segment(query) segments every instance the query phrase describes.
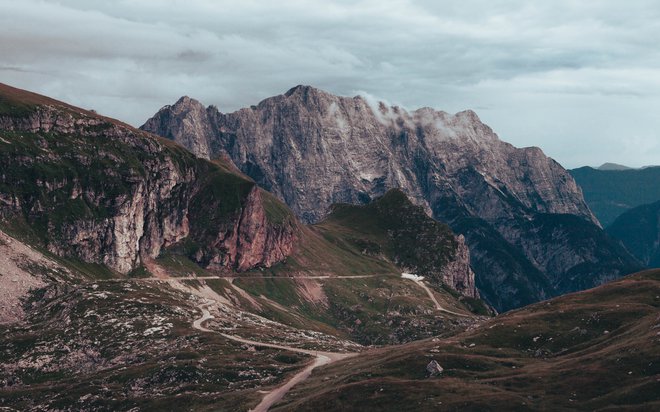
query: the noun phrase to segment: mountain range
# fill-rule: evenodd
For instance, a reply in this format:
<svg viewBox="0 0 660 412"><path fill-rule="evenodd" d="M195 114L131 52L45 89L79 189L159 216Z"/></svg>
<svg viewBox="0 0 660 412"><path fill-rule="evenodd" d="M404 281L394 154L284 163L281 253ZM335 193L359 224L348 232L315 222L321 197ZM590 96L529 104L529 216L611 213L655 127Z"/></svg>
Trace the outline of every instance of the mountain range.
<svg viewBox="0 0 660 412"><path fill-rule="evenodd" d="M254 106L225 114L213 106L205 107L196 100L184 96L172 106L166 106L144 124L142 129L176 141L201 158L227 160L289 206L303 222L318 222L336 202L366 203L393 188L399 188L435 219L446 223L465 238L470 250L472 266L481 295L498 310L503 311L561 294L590 287L640 269L642 265L602 230L583 198L581 190L568 172L538 148L516 148L502 140L470 110L453 114L426 108L410 111L359 97L341 97L307 86L298 86L281 95L266 99Z"/></svg>
<svg viewBox="0 0 660 412"><path fill-rule="evenodd" d="M501 140L470 111L453 115L428 109L411 112L358 98L342 98L304 86L227 116L187 98L160 111L143 129L157 129L165 138L57 100L0 84L0 409L9 411L286 410L562 410L657 409L660 403L658 387L660 275L656 269L619 278L642 265L598 225L570 174L536 148L517 149ZM632 216L641 231L656 217L657 208ZM527 303L612 280L606 285L521 307Z"/></svg>
<svg viewBox="0 0 660 412"><path fill-rule="evenodd" d="M420 207L413 205L401 191L391 190L364 208L351 205L335 205L335 211L316 226L302 225L285 205L223 160L210 161L197 158L177 144L104 117L44 97L3 85L0 89L0 127L2 131L0 162L3 172L0 184L0 213L3 231L18 240L23 241L67 267L83 265L83 275L128 278L158 274L157 264L193 267L194 271L219 271L223 273L269 272L272 277L321 278L343 275L371 278L376 273L398 277L403 270L425 276L432 287L460 307L490 312L480 301L463 237L455 235L449 227L428 217ZM310 295L299 304L324 302L306 309L327 326L352 335L357 342L385 338L397 342L430 333L424 330L424 322L438 322L429 314L406 308L417 322L401 326L391 320L384 328L382 306L360 321L360 328L344 322L357 316L345 301L347 292L331 301L315 279L300 280L283 298L288 301L301 293ZM20 312L21 293L14 294L6 314ZM378 337L368 330L374 320L378 325ZM26 275L27 284L44 282ZM392 307L396 292L388 293Z"/></svg>
<svg viewBox="0 0 660 412"><path fill-rule="evenodd" d="M628 210L619 216L607 229L608 233L613 237L621 240L628 250L632 252L639 260L649 267L660 267L660 201L639 206Z"/></svg>
<svg viewBox="0 0 660 412"><path fill-rule="evenodd" d="M645 204L649 204L660 200L660 166L651 166L638 169L611 169L595 169L588 166L570 170L571 174L582 189L586 202L604 227L611 225L617 217L629 209Z"/></svg>
<svg viewBox="0 0 660 412"><path fill-rule="evenodd" d="M607 162L596 168L596 170L609 171L617 171L628 170L632 170L633 168L623 165L615 163Z"/></svg>

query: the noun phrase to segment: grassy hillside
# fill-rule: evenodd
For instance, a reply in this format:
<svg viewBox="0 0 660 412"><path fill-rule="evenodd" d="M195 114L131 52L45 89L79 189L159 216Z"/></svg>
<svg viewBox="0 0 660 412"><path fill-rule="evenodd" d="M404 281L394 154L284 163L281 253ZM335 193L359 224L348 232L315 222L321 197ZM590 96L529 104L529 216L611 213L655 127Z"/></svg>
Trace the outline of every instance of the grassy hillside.
<svg viewBox="0 0 660 412"><path fill-rule="evenodd" d="M379 275L365 278L332 277L325 279L286 278L239 278L232 281L235 286L249 293L255 303L244 305L245 309L296 328L313 330L349 339L364 345L387 345L398 344L432 336L453 334L478 321L479 317L471 311L482 309L477 300L474 307L449 290L434 291L437 300L446 308L460 314L456 315L436 311L433 303L418 285L397 275Z"/></svg>
<svg viewBox="0 0 660 412"><path fill-rule="evenodd" d="M569 171L582 189L586 202L604 227L611 225L617 217L627 210L640 205L660 201L660 167L650 167L642 169L620 170L600 170L589 167L583 167Z"/></svg>
<svg viewBox="0 0 660 412"><path fill-rule="evenodd" d="M639 273L588 291L572 294L501 315L465 333L446 339L429 339L398 347L376 350L357 358L335 364L314 374L310 380L292 390L275 410L319 411L442 410L628 410L657 410L660 406L660 344L658 316L660 309L660 270ZM445 370L439 377L428 377L424 367L432 360L436 360Z"/></svg>
<svg viewBox="0 0 660 412"><path fill-rule="evenodd" d="M365 255L385 257L400 267L424 276L437 276L441 270L454 256L457 245L454 235L449 227L428 217L421 207L413 205L404 193L398 189L394 189L367 205L336 204L327 218L316 226L329 240L336 242L344 242L360 251Z"/></svg>
<svg viewBox="0 0 660 412"><path fill-rule="evenodd" d="M430 218L418 207L413 205L401 191L393 190L366 206L337 204L324 222L302 229L298 250L283 263L270 268L252 271L234 281L234 285L247 291L259 304L253 310L267 317L296 327L312 329L350 338L362 344L395 344L458 330L475 321L475 312L487 316L490 312L481 300L464 298L440 281L436 282L434 294L445 308L465 315L438 314L422 289L412 282L401 278L401 272L405 270L433 277L453 255L457 244L454 235L447 226ZM304 280L310 276L323 276L328 278ZM273 275L278 278L260 278Z"/></svg>
<svg viewBox="0 0 660 412"><path fill-rule="evenodd" d="M118 215L131 220L126 206L135 201L136 215L147 209L145 217L133 216L132 221L152 220L134 231L151 230L146 236L160 237L158 225L167 226L163 231L178 230L189 224L191 233L186 240L186 251L192 256L212 243L224 227L231 227L245 205L247 196L256 184L225 161L219 159L212 162L197 158L182 147L170 141L133 128L118 121L42 96L0 84L0 126L0 164L0 224L12 234L33 244L69 258L101 263L114 242L112 235ZM294 216L280 201L264 192L262 197L267 219L273 226L296 225ZM85 230L96 236L81 234ZM188 216L182 216L187 208Z"/></svg>

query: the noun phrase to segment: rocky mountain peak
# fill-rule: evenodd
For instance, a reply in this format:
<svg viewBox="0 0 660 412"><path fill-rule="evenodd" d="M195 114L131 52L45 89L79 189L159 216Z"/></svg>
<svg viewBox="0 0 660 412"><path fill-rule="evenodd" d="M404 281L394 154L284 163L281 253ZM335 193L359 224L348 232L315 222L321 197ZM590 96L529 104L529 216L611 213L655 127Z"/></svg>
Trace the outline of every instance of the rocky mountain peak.
<svg viewBox="0 0 660 412"><path fill-rule="evenodd" d="M200 109L198 108L204 109L203 104L197 100L184 95L171 107L177 108L180 110Z"/></svg>
<svg viewBox="0 0 660 412"><path fill-rule="evenodd" d="M283 96L289 97L296 96L303 96L301 97L313 95L329 94L321 90L308 85L297 85L288 90Z"/></svg>
<svg viewBox="0 0 660 412"><path fill-rule="evenodd" d="M615 163L607 162L596 168L598 169L596 170L612 171L611 170L615 171L632 170L633 168L623 165Z"/></svg>
<svg viewBox="0 0 660 412"><path fill-rule="evenodd" d="M195 110L179 114L171 108L166 107L144 125L143 129L174 139L201 157L215 157L225 153L245 172L285 201L306 221L319 221L330 204L339 201L364 201L371 197L381 195L390 187L400 187L419 204L431 211L431 205L421 189L430 182L445 182L441 185L454 196L462 196L461 183L453 180L468 170L478 174L494 197L488 201L468 201L466 205L471 212L493 219L520 213L506 210L510 207L494 207L490 202L502 203L495 198L503 195L522 205L524 215L527 209L550 213L573 213L597 223L584 201L581 192L569 174L559 165L537 149L518 149L504 142L470 109L452 115L426 107L412 112L363 97L339 97L312 87L299 85L282 95L267 99L249 109L227 114L216 112L211 116L201 105ZM313 189L320 197L308 195L312 188L302 187L293 192L289 184L304 175L318 177L319 169L304 170L313 165L320 165L324 190ZM279 170L285 163L299 170ZM411 167L422 163L427 165L415 172ZM425 169L428 177L417 175ZM339 187L353 188L346 192Z"/></svg>
<svg viewBox="0 0 660 412"><path fill-rule="evenodd" d="M482 123L477 113L470 109L469 109L458 112L454 115L459 118L463 118L475 123Z"/></svg>
<svg viewBox="0 0 660 412"><path fill-rule="evenodd" d="M306 222L320 222L334 203L364 204L383 195L391 188L399 188L417 205L434 218L447 223L458 233L464 235L475 271L487 298L501 310L529 303L568 290L593 286L605 279L628 273L632 257L603 240L598 222L589 209L576 182L564 168L537 148L517 148L505 142L470 109L453 114L428 108L412 111L380 102L368 96L341 97L307 86L296 86L285 94L266 99L255 106L227 114L205 111L196 116L174 114L170 109L157 113L142 128L178 141L199 156L210 157L227 156L244 173L288 204L300 219ZM591 270L600 249L608 250L608 271ZM590 228L567 224L559 215L574 215ZM583 248L581 244L593 244L593 249ZM572 277L567 281L561 280L564 275Z"/></svg>
<svg viewBox="0 0 660 412"><path fill-rule="evenodd" d="M210 121L209 112L202 103L187 96L183 96L173 105L169 105L164 107L158 112L158 116L151 119L141 128L145 129L158 131L155 133L171 139L177 140L181 143L197 156L208 160L211 156L209 145L210 138L213 134L210 125ZM177 135L177 139L173 138Z"/></svg>

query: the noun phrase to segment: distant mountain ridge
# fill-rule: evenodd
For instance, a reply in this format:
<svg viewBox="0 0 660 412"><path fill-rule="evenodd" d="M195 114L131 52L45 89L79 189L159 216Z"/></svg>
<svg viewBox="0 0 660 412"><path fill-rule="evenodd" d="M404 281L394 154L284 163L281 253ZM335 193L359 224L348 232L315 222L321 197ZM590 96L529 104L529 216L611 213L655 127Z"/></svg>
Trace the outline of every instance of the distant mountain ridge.
<svg viewBox="0 0 660 412"><path fill-rule="evenodd" d="M608 162L604 163L600 166L594 169L598 170L607 171L609 170L612 171L635 170L639 170L654 167L658 167L658 165L647 165L635 168L636 167L631 167L615 163Z"/></svg>
<svg viewBox="0 0 660 412"><path fill-rule="evenodd" d="M598 167L597 170L605 170L603 171L610 170L630 170L634 168L632 168L627 166L614 163L611 163L607 162Z"/></svg>
<svg viewBox="0 0 660 412"><path fill-rule="evenodd" d="M647 266L656 268L660 266L660 201L654 203L638 206L627 211L622 214L607 228L607 232L612 236L622 241L628 250Z"/></svg>
<svg viewBox="0 0 660 412"><path fill-rule="evenodd" d="M584 201L581 191L569 173L537 148L516 148L502 140L470 110L453 115L426 107L410 112L399 107L371 102L361 97L341 97L307 86L296 86L284 94L263 100L257 105L226 114L186 97L162 109L141 128L177 141L201 157L225 157L231 159L238 168L288 204L303 221L314 222L322 218L332 203L365 203L392 188L400 188L436 219L447 223L457 232L464 235L469 247L478 285L484 296L499 310L506 310L580 288L593 286L638 269L640 265L623 248L611 243L603 245L594 240L587 246L593 233L602 233L595 218ZM579 230L564 223L560 215L573 215L595 229ZM605 250L606 261L598 261L596 250Z"/></svg>
<svg viewBox="0 0 660 412"><path fill-rule="evenodd" d="M573 177L582 189L586 202L604 227L611 225L617 217L627 210L643 204L648 204L660 200L660 166L650 166L638 169L616 169L600 170L586 166L569 171Z"/></svg>

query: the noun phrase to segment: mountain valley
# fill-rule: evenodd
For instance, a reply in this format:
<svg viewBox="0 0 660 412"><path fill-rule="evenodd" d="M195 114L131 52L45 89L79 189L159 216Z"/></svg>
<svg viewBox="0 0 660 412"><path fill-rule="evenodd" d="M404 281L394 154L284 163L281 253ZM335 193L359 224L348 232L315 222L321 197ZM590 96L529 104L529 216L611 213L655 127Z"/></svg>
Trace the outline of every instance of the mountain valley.
<svg viewBox="0 0 660 412"><path fill-rule="evenodd" d="M341 98L303 86L228 116L186 98L164 109L141 130L65 103L0 83L0 409L10 411L120 411L183 410L207 411L402 410L650 410L660 407L660 273L655 269L623 277L644 267L600 227L568 172L536 148L517 149L501 140L470 111L452 115L427 109L412 112L380 105L374 109L362 98Z"/></svg>

